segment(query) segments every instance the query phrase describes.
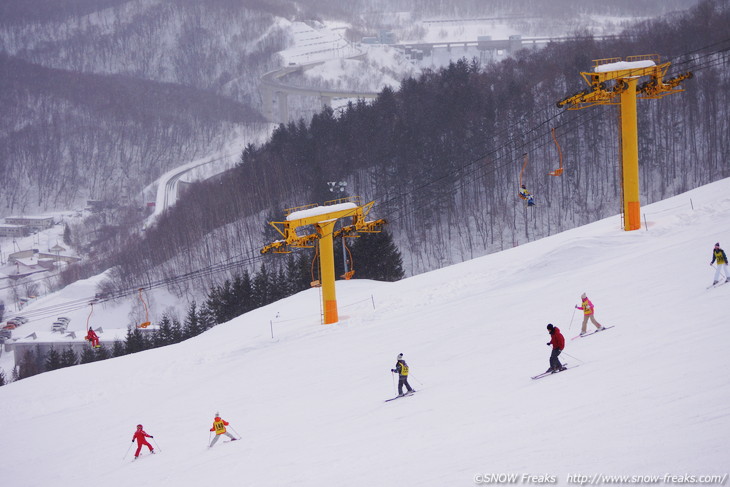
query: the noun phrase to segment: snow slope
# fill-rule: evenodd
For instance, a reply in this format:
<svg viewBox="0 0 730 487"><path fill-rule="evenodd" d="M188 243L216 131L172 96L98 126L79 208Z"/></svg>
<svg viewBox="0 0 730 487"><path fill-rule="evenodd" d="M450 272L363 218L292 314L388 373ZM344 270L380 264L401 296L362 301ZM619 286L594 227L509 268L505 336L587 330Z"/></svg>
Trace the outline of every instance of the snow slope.
<svg viewBox="0 0 730 487"><path fill-rule="evenodd" d="M516 484L537 484L541 475L553 485L567 485L578 475L728 475L727 439L730 434L730 399L728 337L730 285L708 290L713 270L708 266L715 241L730 249L730 178L644 208L649 229L623 233L618 216L499 253L394 283L363 281L337 282L340 324L319 326L319 293L315 288L252 312L181 344L41 375L0 388L2 483L8 486L234 486L468 486L480 483L482 475L514 474L539 476L532 483L520 477ZM547 322L561 327L568 341L563 360L581 366L536 382L528 378L548 367ZM573 311L583 291L595 302L598 321L616 328L587 338L570 340L580 329L580 314ZM401 351L408 361L417 395L388 403L382 401L395 393L390 369ZM161 454L131 462L131 452L124 457L137 422L153 435ZM216 410L242 435L242 441L206 448Z"/></svg>

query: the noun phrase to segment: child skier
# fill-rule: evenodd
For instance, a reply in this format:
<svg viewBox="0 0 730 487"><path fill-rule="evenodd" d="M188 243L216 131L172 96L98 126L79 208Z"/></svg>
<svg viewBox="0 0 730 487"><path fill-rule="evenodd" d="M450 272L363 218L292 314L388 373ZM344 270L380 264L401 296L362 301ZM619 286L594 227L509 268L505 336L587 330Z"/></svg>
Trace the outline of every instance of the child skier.
<svg viewBox="0 0 730 487"><path fill-rule="evenodd" d="M559 360L558 357L562 351L565 345L565 340L558 327L554 327L552 324L548 324L547 329L551 337L551 341L546 343L553 346L550 358L550 366L546 372L555 373L566 369Z"/></svg>
<svg viewBox="0 0 730 487"><path fill-rule="evenodd" d="M90 327L85 338L86 340L90 342L92 347L96 348L100 348L99 338L95 331Z"/></svg>
<svg viewBox="0 0 730 487"><path fill-rule="evenodd" d="M721 249L719 242L714 245L712 260L710 263L711 267L717 260L717 264L713 282L713 286L720 282L721 270L725 277L725 282L730 282L730 274L728 274L728 259L723 249Z"/></svg>
<svg viewBox="0 0 730 487"><path fill-rule="evenodd" d="M144 444L149 448L151 454L155 454L154 449L151 444L146 441L145 437L154 438L154 436L147 434L143 429L143 425L137 424L137 429L133 436L132 442L137 441L138 445L137 449L135 453L135 459L137 459Z"/></svg>
<svg viewBox="0 0 730 487"><path fill-rule="evenodd" d="M211 432L215 430L216 434L211 443L208 447L212 447L218 440L221 435L225 435L229 437L233 441L238 440L231 433L227 432L226 427L230 424L221 418L218 412L216 412L213 424L213 426L210 430Z"/></svg>
<svg viewBox="0 0 730 487"><path fill-rule="evenodd" d="M582 302L581 305L574 307L577 309L582 309L584 313L584 317L581 330L580 335L586 334L587 323L589 319L595 325L597 329L596 331L601 331L605 329L600 323L596 321L594 314L594 307L591 301L587 297L586 292L581 295Z"/></svg>
<svg viewBox="0 0 730 487"><path fill-rule="evenodd" d="M408 379L409 368L404 359L401 352L397 357L397 361L394 369L390 369L392 373L399 373L398 395L403 397L403 385L407 388L408 393L414 393L415 391L409 384L407 379Z"/></svg>

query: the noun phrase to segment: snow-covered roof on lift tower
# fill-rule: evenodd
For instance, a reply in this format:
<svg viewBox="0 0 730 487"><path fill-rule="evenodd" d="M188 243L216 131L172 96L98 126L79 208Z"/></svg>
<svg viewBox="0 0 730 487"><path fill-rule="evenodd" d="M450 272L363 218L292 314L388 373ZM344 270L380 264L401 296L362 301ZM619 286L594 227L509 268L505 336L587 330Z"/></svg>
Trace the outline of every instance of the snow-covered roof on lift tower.
<svg viewBox="0 0 730 487"><path fill-rule="evenodd" d="M653 61L649 60L643 60L630 62L623 61L611 63L603 64L595 67L593 72L606 72L622 70L644 68L654 66L657 64Z"/></svg>
<svg viewBox="0 0 730 487"><path fill-rule="evenodd" d="M339 211L358 208L356 204L351 202L343 203L326 206L319 206L293 212L286 217L286 221L291 221Z"/></svg>

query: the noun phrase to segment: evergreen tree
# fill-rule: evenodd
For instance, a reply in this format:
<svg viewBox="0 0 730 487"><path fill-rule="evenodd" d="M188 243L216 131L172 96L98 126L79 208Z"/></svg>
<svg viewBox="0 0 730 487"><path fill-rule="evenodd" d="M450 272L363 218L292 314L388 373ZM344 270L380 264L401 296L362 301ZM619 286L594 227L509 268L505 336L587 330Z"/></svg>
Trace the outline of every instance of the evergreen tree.
<svg viewBox="0 0 730 487"><path fill-rule="evenodd" d="M78 356L69 345L62 353L60 360L62 368L77 365L78 361Z"/></svg>
<svg viewBox="0 0 730 487"><path fill-rule="evenodd" d="M117 357L122 356L126 354L126 350L124 344L124 343L119 340L115 340L111 351L112 357Z"/></svg>
<svg viewBox="0 0 730 487"><path fill-rule="evenodd" d="M362 279L370 279L384 281L396 281L402 279L405 274L403 268L402 258L400 252L397 248L390 233L386 231L376 233L364 234L356 240L351 249L356 272L355 277Z"/></svg>
<svg viewBox="0 0 730 487"><path fill-rule="evenodd" d="M172 323L169 317L165 314L162 318L158 325L158 329L153 332L151 340L151 344L153 348L165 346L173 343L172 338Z"/></svg>
<svg viewBox="0 0 730 487"><path fill-rule="evenodd" d="M183 328L183 339L187 339L199 335L203 331L199 322L196 306L196 303L193 301L190 305L186 316L184 321Z"/></svg>
<svg viewBox="0 0 730 487"><path fill-rule="evenodd" d="M265 264L262 264L258 273L254 276L253 281L252 304L255 309L270 303L271 285L271 281L269 276L269 272Z"/></svg>
<svg viewBox="0 0 730 487"><path fill-rule="evenodd" d="M183 339L182 325L178 319L174 317L171 324L171 333L170 337L171 339L171 343L180 343Z"/></svg>
<svg viewBox="0 0 730 487"><path fill-rule="evenodd" d="M147 341L139 328L130 326L128 329L127 334L125 338L125 343L126 353L129 354L139 352L144 350L148 348Z"/></svg>
<svg viewBox="0 0 730 487"><path fill-rule="evenodd" d="M80 364L84 364L89 363L96 361L96 356L92 348L90 347L85 347L82 352L80 358Z"/></svg>
<svg viewBox="0 0 730 487"><path fill-rule="evenodd" d="M94 361L99 361L108 359L112 356L111 352L106 346L102 344L100 347L92 349L94 350L94 354L95 356Z"/></svg>
<svg viewBox="0 0 730 487"><path fill-rule="evenodd" d="M251 278L248 271L244 271L243 275L235 277L232 287L234 316L239 316L253 309L251 303L253 292Z"/></svg>
<svg viewBox="0 0 730 487"><path fill-rule="evenodd" d="M215 318L214 314L207 306L203 306L198 314L197 321L199 328L201 333L217 325L218 323Z"/></svg>
<svg viewBox="0 0 730 487"><path fill-rule="evenodd" d="M0 386L2 386L6 384L6 376L4 370L0 368Z"/></svg>
<svg viewBox="0 0 730 487"><path fill-rule="evenodd" d="M311 287L312 275L312 265L313 251L308 252L303 250L297 253L289 255L286 266L287 280L289 283L289 289L290 295L298 293Z"/></svg>
<svg viewBox="0 0 730 487"><path fill-rule="evenodd" d="M63 367L62 363L61 354L52 346L50 350L46 356L45 363L45 370L47 371L56 370Z"/></svg>
<svg viewBox="0 0 730 487"><path fill-rule="evenodd" d="M43 372L43 358L36 346L36 349L30 349L25 352L18 365L17 375L17 379L24 379Z"/></svg>

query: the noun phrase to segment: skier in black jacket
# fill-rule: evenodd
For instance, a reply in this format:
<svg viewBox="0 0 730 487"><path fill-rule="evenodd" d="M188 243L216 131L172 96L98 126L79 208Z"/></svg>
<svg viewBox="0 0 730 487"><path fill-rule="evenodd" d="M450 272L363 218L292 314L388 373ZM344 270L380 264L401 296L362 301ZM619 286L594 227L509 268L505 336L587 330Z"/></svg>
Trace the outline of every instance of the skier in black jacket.
<svg viewBox="0 0 730 487"><path fill-rule="evenodd" d="M416 391L409 385L408 380L409 367L403 358L403 354L401 352L397 357L397 361L394 369L390 369L392 373L399 373L398 395L403 397L403 386L405 385L407 389L408 393L412 393Z"/></svg>
<svg viewBox="0 0 730 487"><path fill-rule="evenodd" d="M724 273L726 282L730 282L730 274L728 274L728 259L723 249L721 248L719 243L716 243L713 250L712 259L710 263L711 267L716 261L717 263L713 284L714 285L720 283L720 276Z"/></svg>

